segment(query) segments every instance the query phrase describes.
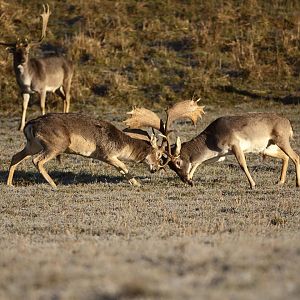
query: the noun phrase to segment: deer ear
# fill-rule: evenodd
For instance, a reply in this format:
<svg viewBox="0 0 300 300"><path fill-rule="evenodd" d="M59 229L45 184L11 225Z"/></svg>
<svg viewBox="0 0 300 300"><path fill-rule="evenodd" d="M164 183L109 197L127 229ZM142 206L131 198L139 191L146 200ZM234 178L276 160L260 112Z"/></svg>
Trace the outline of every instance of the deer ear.
<svg viewBox="0 0 300 300"><path fill-rule="evenodd" d="M5 50L9 53L14 53L15 49L15 47L6 47Z"/></svg>
<svg viewBox="0 0 300 300"><path fill-rule="evenodd" d="M153 134L152 133L150 141L151 145L154 149L157 149L158 148L157 143L157 139L155 135Z"/></svg>
<svg viewBox="0 0 300 300"><path fill-rule="evenodd" d="M24 41L24 47L28 49L30 49L30 47L31 47L29 42L27 38L25 38Z"/></svg>
<svg viewBox="0 0 300 300"><path fill-rule="evenodd" d="M181 140L179 136L178 136L176 140L176 141L175 156L179 156L180 155L181 147Z"/></svg>

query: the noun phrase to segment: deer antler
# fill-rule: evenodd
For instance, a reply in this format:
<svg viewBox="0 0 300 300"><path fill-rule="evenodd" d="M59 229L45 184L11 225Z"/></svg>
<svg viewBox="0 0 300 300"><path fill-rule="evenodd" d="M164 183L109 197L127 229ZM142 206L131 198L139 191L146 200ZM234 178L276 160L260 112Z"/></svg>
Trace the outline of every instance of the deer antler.
<svg viewBox="0 0 300 300"><path fill-rule="evenodd" d="M42 19L42 31L40 39L36 42L31 42L30 45L37 45L41 43L45 37L46 35L46 31L49 18L51 14L48 3L47 5L43 5L43 13L40 15Z"/></svg>
<svg viewBox="0 0 300 300"><path fill-rule="evenodd" d="M167 134L170 130L170 128L173 122L178 119L188 118L192 121L195 126L199 117L200 119L204 113L204 106L198 106L197 104L200 99L200 97L197 101L191 100L187 100L180 102L177 103L167 110L166 132Z"/></svg>
<svg viewBox="0 0 300 300"><path fill-rule="evenodd" d="M142 129L129 128L125 128L123 131L124 133L133 138L148 141L148 143L151 139L151 138L147 131L141 130Z"/></svg>
<svg viewBox="0 0 300 300"><path fill-rule="evenodd" d="M16 42L13 43L1 42L0 41L0 45L8 47L12 47L16 46Z"/></svg>
<svg viewBox="0 0 300 300"><path fill-rule="evenodd" d="M163 123L161 119L157 116L158 115L150 110L143 108L134 108L134 109L126 114L131 114L131 117L125 120L124 123L130 128L140 128L149 127L154 128L160 131L163 127Z"/></svg>
<svg viewBox="0 0 300 300"><path fill-rule="evenodd" d="M175 104L170 108L166 111L167 115L167 121L164 123L155 113L150 110L143 108L135 108L130 112L126 113L132 116L123 122L131 129L135 128L138 129L146 127L150 127L156 129L161 132L161 136L162 136L164 140L161 147L167 146L168 150L164 153L168 156L168 158L165 164L160 167L163 167L170 161L173 156L171 152L171 148L170 135L173 131L169 129L175 120L186 118L190 119L194 125L198 122L197 121L204 113L203 106L198 106L199 99L197 100L188 100L179 102ZM178 144L178 138L177 141ZM178 154L175 155L178 156Z"/></svg>
<svg viewBox="0 0 300 300"><path fill-rule="evenodd" d="M18 38L16 42L11 43L3 42L0 41L0 45L10 47L15 47L24 43L25 40L25 42L26 46L27 44L31 46L32 46L40 44L42 42L46 35L46 31L49 18L51 14L48 4L44 5L43 6L43 13L41 14L42 22L42 31L41 36L39 40L35 42L34 41L29 43L28 43L27 39L23 40L22 41Z"/></svg>

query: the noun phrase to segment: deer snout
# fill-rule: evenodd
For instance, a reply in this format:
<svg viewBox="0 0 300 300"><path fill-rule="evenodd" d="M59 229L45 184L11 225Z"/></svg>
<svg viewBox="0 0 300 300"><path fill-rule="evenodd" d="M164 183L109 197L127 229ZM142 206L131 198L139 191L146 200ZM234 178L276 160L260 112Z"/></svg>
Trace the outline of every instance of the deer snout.
<svg viewBox="0 0 300 300"><path fill-rule="evenodd" d="M150 165L149 168L150 166L150 172L153 173L154 173L158 171L159 167L154 165Z"/></svg>

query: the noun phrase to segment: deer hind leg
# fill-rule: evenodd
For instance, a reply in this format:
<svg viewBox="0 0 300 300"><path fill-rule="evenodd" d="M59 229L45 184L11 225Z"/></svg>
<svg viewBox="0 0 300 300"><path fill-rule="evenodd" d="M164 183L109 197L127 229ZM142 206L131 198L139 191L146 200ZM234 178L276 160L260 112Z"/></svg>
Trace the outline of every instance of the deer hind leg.
<svg viewBox="0 0 300 300"><path fill-rule="evenodd" d="M60 87L60 88L55 91L55 92L63 101L63 112L65 113L67 108L66 97L65 91L63 86Z"/></svg>
<svg viewBox="0 0 300 300"><path fill-rule="evenodd" d="M116 158L113 158L107 161L107 162L113 166L127 179L130 184L136 186L140 186L141 184L131 175L130 175L128 170L125 164L121 161Z"/></svg>
<svg viewBox="0 0 300 300"><path fill-rule="evenodd" d="M36 166L38 170L44 178L52 187L52 188L56 188L56 184L47 172L45 168L44 169L44 164L50 160L56 157L58 154L59 153L55 152L49 150L45 150L36 157L33 160L34 165Z"/></svg>
<svg viewBox="0 0 300 300"><path fill-rule="evenodd" d="M251 176L247 166L245 156L243 152L239 146L235 145L233 146L232 147L232 151L236 158L240 166L246 175L250 184L250 185L252 189L255 187L255 183Z"/></svg>
<svg viewBox="0 0 300 300"><path fill-rule="evenodd" d="M7 185L13 185L12 182L14 173L17 166L24 160L35 154L36 154L42 150L42 146L37 143L33 142L27 142L27 143L24 149L13 156L11 162L9 169L9 173L7 181Z"/></svg>
<svg viewBox="0 0 300 300"><path fill-rule="evenodd" d="M299 155L292 149L288 140L278 140L280 141L276 141L276 145L294 162L296 171L296 186L299 187L300 187L300 162Z"/></svg>
<svg viewBox="0 0 300 300"><path fill-rule="evenodd" d="M67 113L69 112L70 106L70 94L71 86L72 76L69 76L64 80L63 87L64 94L65 96L63 100L64 100L64 112Z"/></svg>
<svg viewBox="0 0 300 300"><path fill-rule="evenodd" d="M288 167L289 160L289 156L284 153L279 147L275 145L271 145L263 151L263 155L266 155L275 158L281 159L282 161L282 165L280 179L278 183L279 184L281 185L285 183L286 179L286 175Z"/></svg>
<svg viewBox="0 0 300 300"><path fill-rule="evenodd" d="M30 96L27 92L26 94L22 94L23 99L22 116L21 123L19 129L21 132L24 129L26 120L26 113L30 97Z"/></svg>
<svg viewBox="0 0 300 300"><path fill-rule="evenodd" d="M14 173L17 166L19 164L24 160L30 157L31 156L28 152L26 148L26 146L23 150L15 154L12 158L11 163L9 169L9 173L7 181L7 185L11 186L13 185L12 182Z"/></svg>

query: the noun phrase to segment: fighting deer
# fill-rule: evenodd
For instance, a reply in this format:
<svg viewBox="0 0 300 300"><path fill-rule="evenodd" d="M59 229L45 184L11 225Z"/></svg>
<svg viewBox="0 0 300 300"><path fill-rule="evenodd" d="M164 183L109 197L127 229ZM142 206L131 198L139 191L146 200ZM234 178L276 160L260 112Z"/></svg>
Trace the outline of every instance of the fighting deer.
<svg viewBox="0 0 300 300"><path fill-rule="evenodd" d="M91 119L90 117L74 113L50 113L27 122L24 132L27 142L23 150L13 156L11 162L7 181L7 185L12 185L13 176L17 165L26 159L37 154L33 159L34 164L47 182L55 189L56 185L43 166L45 163L63 153L74 154L103 161L113 166L133 185L140 186L139 182L129 173L127 167L122 161L144 162L149 165L151 171L158 168L164 149L157 146L155 135L149 136L145 131L124 133L109 122Z"/></svg>
<svg viewBox="0 0 300 300"><path fill-rule="evenodd" d="M233 154L247 177L251 188L255 188L255 183L250 174L246 162L244 153L259 153L264 156L268 156L282 160L282 166L280 178L278 184L283 184L286 180L286 175L288 166L289 158L294 162L296 171L296 186L300 187L300 170L299 157L291 147L289 141L293 135L293 131L289 120L273 113L250 113L238 116L227 116L221 117L214 121L202 132L198 136L187 142L181 143L180 136L177 137L175 145L171 145L170 138L172 131L170 128L172 124L177 118L176 116L184 116L191 119L195 125L197 120L204 112L202 107L196 108L196 101L185 101L180 102L171 109L167 111L167 116L173 111L172 117L168 117L165 125L158 122L159 118L154 119L150 112L146 113L135 113L135 117L134 122L127 123L132 128L140 128L147 126L151 126L161 131L168 146L165 153L167 156L164 160L164 164L159 166L160 169L167 165L174 170L183 182L193 185L193 176L198 166L203 163L224 160L225 156Z"/></svg>
<svg viewBox="0 0 300 300"><path fill-rule="evenodd" d="M282 160L282 165L280 179L278 184L285 184L289 158L294 162L296 171L296 186L300 187L300 170L299 157L290 146L289 140L293 135L293 131L289 120L274 113L249 113L244 115L234 116L224 116L219 118L214 121L202 132L198 136L187 142L181 144L180 137L177 137L176 144L169 148L167 161L171 169L176 172L183 182L193 185L193 176L198 166L204 162L215 161L220 160L226 156L233 154L236 158L241 168L246 175L252 190L255 186L255 183L249 172L245 157L245 153L257 153Z"/></svg>
<svg viewBox="0 0 300 300"><path fill-rule="evenodd" d="M0 42L0 45L6 46L9 52L13 54L13 65L17 83L21 91L23 102L23 108L21 121L19 129L23 130L26 118L26 113L31 93L38 93L40 98L40 103L41 113L45 115L45 108L46 92L54 92L62 98L64 102L63 109L64 112L68 112L70 105L70 91L73 72L73 66L71 62L64 57L53 56L41 58L29 58L29 52L31 48L40 44L46 36L46 30L49 17L51 13L48 6L43 5L44 12L41 14L42 22L42 32L39 40L30 42L26 39L18 39L14 43Z"/></svg>

